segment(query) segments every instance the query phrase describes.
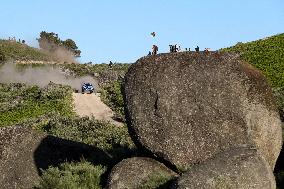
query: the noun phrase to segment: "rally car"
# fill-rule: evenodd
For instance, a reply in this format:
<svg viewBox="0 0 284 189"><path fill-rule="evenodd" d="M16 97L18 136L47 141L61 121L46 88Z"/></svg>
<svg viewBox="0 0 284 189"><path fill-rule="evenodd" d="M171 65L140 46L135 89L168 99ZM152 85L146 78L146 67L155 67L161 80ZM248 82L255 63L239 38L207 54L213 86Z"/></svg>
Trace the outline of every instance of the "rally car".
<svg viewBox="0 0 284 189"><path fill-rule="evenodd" d="M92 93L95 92L95 89L91 83L83 83L82 86L82 93L86 93L84 92L88 93Z"/></svg>

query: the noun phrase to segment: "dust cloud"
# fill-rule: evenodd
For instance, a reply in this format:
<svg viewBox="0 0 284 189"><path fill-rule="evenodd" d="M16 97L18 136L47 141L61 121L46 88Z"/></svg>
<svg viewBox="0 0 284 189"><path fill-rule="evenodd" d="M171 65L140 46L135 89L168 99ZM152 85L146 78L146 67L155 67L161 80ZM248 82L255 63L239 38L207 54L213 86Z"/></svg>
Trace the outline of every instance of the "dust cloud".
<svg viewBox="0 0 284 189"><path fill-rule="evenodd" d="M64 72L58 67L53 66L31 67L20 69L14 63L10 62L11 63L5 63L4 65L0 66L0 83L24 83L28 85L36 85L42 87L46 86L50 82L52 82L58 84L68 85L72 87L74 89L80 90L81 88L82 83L87 82L92 83L94 87L96 87L97 90L98 85L96 80L93 77L89 76L81 77L77 77L71 76Z"/></svg>
<svg viewBox="0 0 284 189"><path fill-rule="evenodd" d="M58 46L54 44L47 42L49 41L43 40L41 42L41 50L47 54L54 59L60 62L69 63L79 63L74 56L74 54L69 50L62 46Z"/></svg>

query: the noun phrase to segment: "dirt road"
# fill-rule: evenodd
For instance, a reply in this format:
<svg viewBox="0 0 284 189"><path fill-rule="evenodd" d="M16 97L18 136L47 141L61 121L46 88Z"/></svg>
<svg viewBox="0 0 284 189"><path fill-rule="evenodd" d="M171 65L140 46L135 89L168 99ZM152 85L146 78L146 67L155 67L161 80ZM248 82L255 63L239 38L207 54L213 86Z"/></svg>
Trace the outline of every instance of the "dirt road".
<svg viewBox="0 0 284 189"><path fill-rule="evenodd" d="M96 119L101 120L109 121L113 124L114 124L121 127L122 123L116 121L112 119L112 118L114 114L112 110L105 104L103 103L98 95L94 94L89 94L73 93L74 104L76 113L80 116L94 116Z"/></svg>

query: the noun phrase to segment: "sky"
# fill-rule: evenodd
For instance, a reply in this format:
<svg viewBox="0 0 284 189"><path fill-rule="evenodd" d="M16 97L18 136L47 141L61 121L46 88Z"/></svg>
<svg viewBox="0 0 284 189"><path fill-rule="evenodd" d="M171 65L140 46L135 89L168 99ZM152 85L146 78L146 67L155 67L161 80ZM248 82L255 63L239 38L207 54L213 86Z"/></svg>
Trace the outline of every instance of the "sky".
<svg viewBox="0 0 284 189"><path fill-rule="evenodd" d="M57 33L62 40L70 38L74 40L79 48L82 52L79 61L83 63L89 62L98 63L108 63L109 61L125 63L133 63L139 58L148 54L153 44L157 44L160 53L169 51L169 44L179 44L183 48L189 48L193 49L198 45L200 49L209 48L213 50L217 50L221 48L231 46L239 42L247 42L263 38L284 32L284 0L238 0L234 1L222 0L205 0L201 1L195 0L111 0L0 0L0 16L1 20L0 27L0 38L7 39L14 36L18 39L24 39L30 46L38 47L37 39L41 31L53 32ZM156 32L156 38L151 37L150 32Z"/></svg>

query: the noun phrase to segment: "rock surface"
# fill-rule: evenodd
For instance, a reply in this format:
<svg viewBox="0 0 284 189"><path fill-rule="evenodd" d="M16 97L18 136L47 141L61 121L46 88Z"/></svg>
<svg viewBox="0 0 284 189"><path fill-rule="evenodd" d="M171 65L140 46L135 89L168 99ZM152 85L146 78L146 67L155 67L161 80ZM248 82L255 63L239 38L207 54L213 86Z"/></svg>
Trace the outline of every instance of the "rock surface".
<svg viewBox="0 0 284 189"><path fill-rule="evenodd" d="M181 176L172 188L185 189L216 189L223 188L250 189L275 189L276 185L272 171L270 167L264 158L253 149L239 148L217 155L216 157L201 164L193 166L190 170Z"/></svg>
<svg viewBox="0 0 284 189"><path fill-rule="evenodd" d="M132 158L129 158L124 160L115 166L112 170L110 175L109 175L107 188L110 189L128 189L139 188L141 185L149 180L149 177L157 175L162 174L170 178L177 176L175 173L162 164L150 158L140 157L136 157Z"/></svg>
<svg viewBox="0 0 284 189"><path fill-rule="evenodd" d="M41 141L45 136L36 133L28 129L16 126L18 127L0 128L0 184L1 188L9 189L13 189L24 188L22 189L30 188L34 185L35 181L39 180L38 170L36 165L34 161L34 152L38 145L39 141Z"/></svg>
<svg viewBox="0 0 284 189"><path fill-rule="evenodd" d="M179 169L183 170L196 163L202 162L223 151L240 146L252 146L257 148L268 162L272 170L281 149L282 138L281 123L271 90L264 76L257 70L248 64L242 61L235 55L225 53L213 52L205 53L183 52L144 57L131 66L125 77L125 95L127 120L129 129L136 144L141 146L174 165Z"/></svg>

